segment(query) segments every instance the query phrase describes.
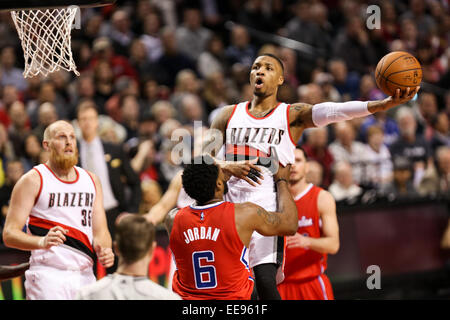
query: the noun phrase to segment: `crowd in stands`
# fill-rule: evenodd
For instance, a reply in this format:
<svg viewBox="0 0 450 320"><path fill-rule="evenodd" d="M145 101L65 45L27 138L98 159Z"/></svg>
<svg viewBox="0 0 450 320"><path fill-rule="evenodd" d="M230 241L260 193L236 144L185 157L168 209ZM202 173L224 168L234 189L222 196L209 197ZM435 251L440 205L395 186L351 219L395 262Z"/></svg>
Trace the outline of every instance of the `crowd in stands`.
<svg viewBox="0 0 450 320"><path fill-rule="evenodd" d="M77 127L77 107L85 100L93 100L100 116L99 136L104 141L121 145L142 183L142 200L140 211L147 212L158 200L182 165L170 156L175 144L171 139L174 130L182 128L194 135L194 121L202 121L203 129L207 128L221 107L252 99L252 90L248 81L250 66L259 53L266 52L278 55L285 64L285 81L279 91L279 100L289 103L302 102L313 104L326 101L375 100L387 97L376 87L373 73L378 61L388 52L401 50L410 52L418 58L423 68L423 81L418 97L406 105L367 117L325 127L307 130L299 142L307 152L310 163L309 180L328 189L338 201L356 199L368 190L391 199L446 196L450 193L450 10L448 0L359 1L355 0L268 0L226 1L150 0L124 1L118 0L113 6L81 9L81 29L72 29L72 49L80 76L60 70L46 77L23 78L24 65L22 48L9 12L0 12L0 217L4 217L13 185L22 174L49 157L40 145L47 125L58 119L68 119ZM381 10L381 28L369 29L366 25L367 14L366 9L369 4L377 4Z"/></svg>

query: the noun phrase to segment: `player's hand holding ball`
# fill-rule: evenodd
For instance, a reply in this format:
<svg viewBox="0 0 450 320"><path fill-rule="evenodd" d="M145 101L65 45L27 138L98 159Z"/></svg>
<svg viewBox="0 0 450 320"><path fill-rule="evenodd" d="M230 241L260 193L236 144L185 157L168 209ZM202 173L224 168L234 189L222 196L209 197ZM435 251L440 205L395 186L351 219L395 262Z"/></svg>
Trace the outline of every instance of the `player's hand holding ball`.
<svg viewBox="0 0 450 320"><path fill-rule="evenodd" d="M420 88L420 84L422 80L422 69L420 64L416 58L407 52L397 51L385 55L379 62L375 71L375 75L377 86L389 97L385 99L385 110L389 109L395 106L406 103L416 95Z"/></svg>

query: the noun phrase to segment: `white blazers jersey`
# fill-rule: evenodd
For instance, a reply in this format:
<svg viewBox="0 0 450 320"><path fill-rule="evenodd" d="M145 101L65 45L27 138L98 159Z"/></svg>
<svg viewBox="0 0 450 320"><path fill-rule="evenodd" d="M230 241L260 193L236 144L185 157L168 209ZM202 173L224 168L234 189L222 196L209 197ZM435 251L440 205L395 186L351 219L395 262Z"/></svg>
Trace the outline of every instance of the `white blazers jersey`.
<svg viewBox="0 0 450 320"><path fill-rule="evenodd" d="M31 251L30 265L47 265L62 269L81 270L92 267L96 256L93 248L92 217L93 206L96 195L96 189L94 181L87 171L79 167L75 167L77 178L73 181L63 181L56 176L47 165L42 164L32 168L38 172L41 179L41 187L34 206L28 220L28 233L40 236L45 236L49 230L55 226L60 226L68 230L64 244L58 246L54 246L47 250L35 250Z"/></svg>
<svg viewBox="0 0 450 320"><path fill-rule="evenodd" d="M280 102L269 114L261 118L257 118L250 114L248 110L250 102L243 102L236 105L228 122L226 130L225 157L229 160L248 160L259 156L260 162L265 158L270 158L274 148L279 161L283 166L294 163L295 155L294 157L295 144L291 137L289 127L289 105ZM233 177L228 182L230 188L239 188L239 192L244 191L248 191L252 193L263 193L263 197L272 197L271 205L275 203L275 192L272 172L268 168L261 166L264 179L261 184L254 188L244 180ZM253 197L242 199L238 195L238 198L229 199L229 201L238 202L252 201ZM269 210L274 210L277 208L266 208Z"/></svg>
<svg viewBox="0 0 450 320"><path fill-rule="evenodd" d="M289 105L280 102L270 113L261 118L254 117L248 110L250 102L243 102L236 105L226 127L225 159L230 160L260 159L268 159L274 156L271 152L276 152L279 161L283 166L294 163L295 158L294 153L295 145L290 134L289 123ZM244 180L232 176L228 182L228 192L225 196L226 201L237 203L252 202L270 211L276 211L277 205L273 174L269 169L270 166L260 166L264 178L261 185L258 184L254 187ZM249 249L249 264L251 268L260 264L269 263L276 263L279 267L277 275L277 284L284 279L283 269L284 237L265 237L254 231L251 239Z"/></svg>

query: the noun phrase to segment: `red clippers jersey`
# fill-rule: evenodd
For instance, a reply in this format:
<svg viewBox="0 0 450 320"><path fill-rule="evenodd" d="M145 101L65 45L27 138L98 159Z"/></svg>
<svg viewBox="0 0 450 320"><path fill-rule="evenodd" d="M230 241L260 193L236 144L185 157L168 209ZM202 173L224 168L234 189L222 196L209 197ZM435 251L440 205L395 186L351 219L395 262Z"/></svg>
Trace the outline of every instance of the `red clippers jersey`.
<svg viewBox="0 0 450 320"><path fill-rule="evenodd" d="M302 281L314 278L323 273L327 266L327 255L319 253L315 251L301 248L292 248L286 247L286 259L284 272L285 274L285 281ZM321 237L321 222L317 206L318 196L322 188L310 184L305 191L293 198L297 205L299 221L298 222L299 227L297 232L305 236L316 238Z"/></svg>
<svg viewBox="0 0 450 320"><path fill-rule="evenodd" d="M245 257L247 249L240 239L235 226L235 207L233 203L221 201L207 206L197 206L191 205L180 210L175 217L170 237L170 247L174 256L177 269L174 275L172 289L184 299L222 299L227 300L250 299L254 283Z"/></svg>

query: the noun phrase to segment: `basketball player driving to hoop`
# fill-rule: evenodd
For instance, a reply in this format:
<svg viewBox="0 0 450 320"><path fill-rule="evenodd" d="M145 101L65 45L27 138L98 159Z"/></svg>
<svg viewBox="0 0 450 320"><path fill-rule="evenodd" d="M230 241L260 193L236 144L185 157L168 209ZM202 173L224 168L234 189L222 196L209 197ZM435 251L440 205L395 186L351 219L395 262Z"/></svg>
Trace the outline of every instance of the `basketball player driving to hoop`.
<svg viewBox="0 0 450 320"><path fill-rule="evenodd" d="M111 238L106 222L101 185L97 176L77 166L78 154L74 129L71 124L65 121L56 121L47 127L44 133L43 147L51 153L48 163L37 166L22 176L13 189L2 238L6 246L24 250L31 250L30 267L25 273L25 286L27 299L59 299L72 300L81 287L96 281L93 271L93 263L96 258L105 267L110 267L114 261ZM27 234L22 230L27 223Z"/></svg>
<svg viewBox="0 0 450 320"><path fill-rule="evenodd" d="M250 74L250 84L253 89L253 97L251 101L225 106L212 123L210 133L203 145L204 152L216 157L216 161L226 173L232 176L228 183L229 191L225 199L234 203L253 202L270 211L276 211L276 195L272 177L279 163L283 166L294 163L294 153L295 147L305 129L315 127L321 127L333 123L366 116L379 111L384 111L413 99L420 87L410 88L402 92L398 89L395 95L382 100L366 102L352 101L341 103L326 102L314 105L303 103L288 104L276 101L278 88L283 82L284 67L282 61L273 54L262 54L254 60ZM260 299L281 299L276 286L283 280L283 261L284 239L279 237L265 237L255 232L252 237L249 250L249 263L255 274L257 291ZM217 158L220 153L210 147L219 140L219 144L225 144L225 160ZM221 139L214 135L219 131L222 135ZM271 163L274 159L278 159L277 164Z"/></svg>

